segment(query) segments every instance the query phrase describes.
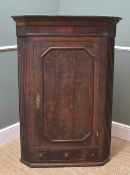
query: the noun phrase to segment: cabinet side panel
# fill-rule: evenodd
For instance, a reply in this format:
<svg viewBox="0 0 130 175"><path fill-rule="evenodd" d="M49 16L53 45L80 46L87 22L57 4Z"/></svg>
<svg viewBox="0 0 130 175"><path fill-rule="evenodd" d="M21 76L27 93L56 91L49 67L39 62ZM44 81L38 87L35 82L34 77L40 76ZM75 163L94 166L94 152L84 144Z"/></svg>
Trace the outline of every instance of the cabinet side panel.
<svg viewBox="0 0 130 175"><path fill-rule="evenodd" d="M103 38L101 44L101 51L100 55L101 59L105 60L100 62L100 77L99 75L100 80L99 82L100 88L99 92L100 96L99 101L100 105L99 110L100 116L100 118L101 116L99 124L100 123L99 135L100 143L99 141L100 155L100 160L103 161L109 157L110 155L111 134L111 130L112 114L112 101L113 83L113 79L114 61L114 40L113 38L109 38L105 37L107 38Z"/></svg>
<svg viewBox="0 0 130 175"><path fill-rule="evenodd" d="M112 106L113 90L113 79L114 63L114 38L108 38L108 42L107 46L108 50L107 67L106 82L106 96L105 109L105 113L104 124L105 128L103 129L105 129L104 134L104 159L110 155L110 151L111 137L111 130L112 114Z"/></svg>
<svg viewBox="0 0 130 175"><path fill-rule="evenodd" d="M106 104L106 96L107 90L106 86L107 76L107 37L104 37L99 44L100 46L100 51L99 55L100 59L99 74L99 92L98 105L99 103L98 107L98 111L100 119L99 120L99 153L100 161L103 161L104 159L104 146L107 135L106 137L105 132L107 132L108 134L106 123L106 108L105 110ZM106 149L108 149L108 145L106 145Z"/></svg>
<svg viewBox="0 0 130 175"><path fill-rule="evenodd" d="M20 127L20 132L21 150L21 158L25 160L29 159L28 158L28 134L27 136L28 130L28 119L26 115L26 66L27 68L26 61L26 46L25 48L26 42L26 37L18 37L17 41L18 45L18 75L19 93L19 109Z"/></svg>

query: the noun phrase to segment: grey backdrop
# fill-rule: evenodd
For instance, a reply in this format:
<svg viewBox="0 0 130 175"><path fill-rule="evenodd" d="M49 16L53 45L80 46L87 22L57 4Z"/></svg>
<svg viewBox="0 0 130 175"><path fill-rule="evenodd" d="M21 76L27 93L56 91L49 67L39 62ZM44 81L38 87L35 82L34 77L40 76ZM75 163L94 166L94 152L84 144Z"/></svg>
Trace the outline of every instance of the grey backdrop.
<svg viewBox="0 0 130 175"><path fill-rule="evenodd" d="M18 95L17 68L17 55L16 51L8 51L4 52L0 52L0 129L15 123L19 121L18 108ZM16 45L15 23L11 17L12 15L33 14L57 14L58 10L58 0L14 0L8 1L10 0L5 0L1 3L0 8L0 46Z"/></svg>
<svg viewBox="0 0 130 175"><path fill-rule="evenodd" d="M78 15L103 15L118 16L123 17L123 20L118 24L117 29L116 45L125 46L130 46L130 31L129 33L130 25L130 15L129 10L130 2L127 0L122 1L114 0L99 0L62 0L26 0L14 0L10 1L6 0L0 4L0 46L12 45L16 44L15 28L15 24L11 17L12 15L33 14L47 14ZM17 71L17 56L16 51L8 51L4 52L0 52L0 129L10 125L19 121L18 112L18 94ZM113 120L121 123L130 124L130 92L129 94L130 86L130 52L116 51L115 54L115 63L114 86L113 111Z"/></svg>
<svg viewBox="0 0 130 175"><path fill-rule="evenodd" d="M129 8L130 6L130 1L128 0L119 1L119 0L90 0L92 1L86 0L60 0L59 5L59 14L66 15L102 15L119 16L123 18L117 26L117 31L116 42L115 44L119 46L128 46L130 47L130 12ZM119 122L130 125L130 52L119 51L115 51L115 67L114 82L113 113L113 120Z"/></svg>
<svg viewBox="0 0 130 175"><path fill-rule="evenodd" d="M0 5L0 46L7 45L16 44L15 29L15 24L11 18L12 15L16 15L33 14L57 14L58 8L58 0L9 0L4 0Z"/></svg>

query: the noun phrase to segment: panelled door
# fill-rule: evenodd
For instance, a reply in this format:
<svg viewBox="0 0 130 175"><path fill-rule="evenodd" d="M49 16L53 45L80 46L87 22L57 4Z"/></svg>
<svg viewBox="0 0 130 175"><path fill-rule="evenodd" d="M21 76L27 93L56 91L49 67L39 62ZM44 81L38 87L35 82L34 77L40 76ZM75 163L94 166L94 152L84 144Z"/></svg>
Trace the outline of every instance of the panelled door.
<svg viewBox="0 0 130 175"><path fill-rule="evenodd" d="M98 90L97 80L96 80L95 76L98 76L99 56L99 50L95 41L91 38L61 37L46 37L38 39L34 37L33 42L33 58L32 62L34 63L33 72L34 70L34 84L35 88L34 97L36 100L35 110L36 122L36 146L42 147L46 147L48 144L58 146L82 145L93 146L97 143L97 133L96 129L98 128L95 121L98 120L95 116L95 114L97 107L95 103L97 96L95 92ZM93 88L96 87L96 90Z"/></svg>

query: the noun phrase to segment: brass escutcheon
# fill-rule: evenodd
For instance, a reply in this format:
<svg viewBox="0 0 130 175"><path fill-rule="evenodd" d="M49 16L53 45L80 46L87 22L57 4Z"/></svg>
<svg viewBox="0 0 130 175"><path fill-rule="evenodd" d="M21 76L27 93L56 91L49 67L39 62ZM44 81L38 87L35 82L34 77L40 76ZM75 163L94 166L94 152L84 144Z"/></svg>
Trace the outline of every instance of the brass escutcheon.
<svg viewBox="0 0 130 175"><path fill-rule="evenodd" d="M36 108L39 109L40 107L40 96L38 92L36 99Z"/></svg>

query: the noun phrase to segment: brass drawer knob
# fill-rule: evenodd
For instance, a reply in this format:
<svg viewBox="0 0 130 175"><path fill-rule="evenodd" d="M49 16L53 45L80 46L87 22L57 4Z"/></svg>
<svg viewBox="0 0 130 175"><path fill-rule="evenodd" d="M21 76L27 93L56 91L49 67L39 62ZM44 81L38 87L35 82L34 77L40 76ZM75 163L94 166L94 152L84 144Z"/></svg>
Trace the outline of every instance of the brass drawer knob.
<svg viewBox="0 0 130 175"><path fill-rule="evenodd" d="M65 158L68 158L69 157L69 153L65 152L67 153L64 153Z"/></svg>
<svg viewBox="0 0 130 175"><path fill-rule="evenodd" d="M39 153L39 158L42 158L43 156L43 154L41 153Z"/></svg>
<svg viewBox="0 0 130 175"><path fill-rule="evenodd" d="M38 161L39 160L46 160L46 152L43 151L41 152L36 153Z"/></svg>
<svg viewBox="0 0 130 175"><path fill-rule="evenodd" d="M94 155L96 154L92 153L90 155L92 158L96 156Z"/></svg>

